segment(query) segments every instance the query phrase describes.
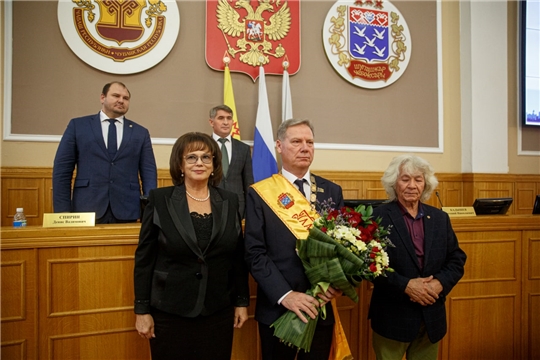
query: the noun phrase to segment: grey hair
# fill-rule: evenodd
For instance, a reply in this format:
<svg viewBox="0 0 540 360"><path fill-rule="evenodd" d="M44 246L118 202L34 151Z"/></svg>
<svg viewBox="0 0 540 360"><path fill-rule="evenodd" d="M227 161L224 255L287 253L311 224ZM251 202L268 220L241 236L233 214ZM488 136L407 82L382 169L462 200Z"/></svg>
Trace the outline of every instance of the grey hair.
<svg viewBox="0 0 540 360"><path fill-rule="evenodd" d="M314 131L314 127L308 119L290 119L283 121L280 125L277 131L277 139L283 142L285 138L285 134L288 128L291 127L301 125L307 125L311 130L313 134L314 135L315 135Z"/></svg>
<svg viewBox="0 0 540 360"><path fill-rule="evenodd" d="M423 174L425 183L424 191L421 195L420 201L424 202L429 199L432 193L439 183L435 175L432 166L424 159L412 154L406 154L393 158L381 179L381 182L390 200L393 201L397 199L397 195L395 190L395 186L400 172L407 174L411 174L415 172L419 171Z"/></svg>
<svg viewBox="0 0 540 360"><path fill-rule="evenodd" d="M209 113L210 118L213 119L216 117L218 111L221 110L222 110L233 115L234 115L233 111L229 106L222 104L224 105L219 105L212 108Z"/></svg>

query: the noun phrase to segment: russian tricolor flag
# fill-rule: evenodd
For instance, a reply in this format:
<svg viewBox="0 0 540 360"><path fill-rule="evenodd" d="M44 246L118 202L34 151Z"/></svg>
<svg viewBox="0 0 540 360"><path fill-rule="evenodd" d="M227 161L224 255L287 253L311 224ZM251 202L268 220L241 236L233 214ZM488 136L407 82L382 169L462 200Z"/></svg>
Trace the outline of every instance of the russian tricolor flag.
<svg viewBox="0 0 540 360"><path fill-rule="evenodd" d="M252 162L254 181L257 182L267 178L278 172L275 150L275 145L268 102L264 70L263 66L260 66L259 73L259 94L258 107L254 137L254 142L252 158Z"/></svg>

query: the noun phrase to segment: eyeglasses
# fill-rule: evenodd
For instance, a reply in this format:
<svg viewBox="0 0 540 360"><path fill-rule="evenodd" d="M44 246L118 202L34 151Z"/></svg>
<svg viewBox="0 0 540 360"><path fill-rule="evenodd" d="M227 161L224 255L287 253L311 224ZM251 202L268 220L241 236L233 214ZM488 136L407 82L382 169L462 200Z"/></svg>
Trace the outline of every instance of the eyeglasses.
<svg viewBox="0 0 540 360"><path fill-rule="evenodd" d="M200 157L196 155L192 154L189 155L183 157L185 158L186 163L191 164L195 164L199 159L205 164L211 164L214 157L208 154L204 154L201 156Z"/></svg>

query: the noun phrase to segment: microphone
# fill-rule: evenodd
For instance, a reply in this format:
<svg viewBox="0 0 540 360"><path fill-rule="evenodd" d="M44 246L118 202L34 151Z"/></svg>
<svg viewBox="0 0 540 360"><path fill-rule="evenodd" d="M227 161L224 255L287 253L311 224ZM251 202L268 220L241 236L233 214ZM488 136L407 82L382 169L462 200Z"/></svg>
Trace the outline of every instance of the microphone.
<svg viewBox="0 0 540 360"><path fill-rule="evenodd" d="M438 200L440 204L441 208L444 207L444 206L439 195L439 193L437 190L435 193Z"/></svg>

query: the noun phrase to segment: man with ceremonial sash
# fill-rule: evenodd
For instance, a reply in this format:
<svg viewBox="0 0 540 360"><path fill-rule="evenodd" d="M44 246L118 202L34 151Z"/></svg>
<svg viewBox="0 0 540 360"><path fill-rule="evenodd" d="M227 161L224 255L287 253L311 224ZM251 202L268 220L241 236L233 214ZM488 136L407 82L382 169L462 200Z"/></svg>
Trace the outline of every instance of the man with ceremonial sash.
<svg viewBox="0 0 540 360"><path fill-rule="evenodd" d="M314 219L318 216L316 212L318 203L332 199L336 207L343 207L343 199L341 187L325 179L312 174L309 169L314 157L314 133L312 124L307 120L290 119L281 124L277 133L276 148L282 159L282 173L256 183L249 189L246 204L246 224L245 231L246 259L251 272L258 285L257 301L254 319L258 320L263 360L278 360L295 359L297 350L282 343L273 335L274 329L269 326L289 309L294 312L306 323L306 316L316 318L318 306L327 306L326 319L319 318L310 352L298 351L298 359L327 360L329 356L334 326L334 317L330 300L342 293L330 287L326 293L318 295L323 303L305 293L311 286L305 274L302 263L295 250L297 239L306 239Z"/></svg>

